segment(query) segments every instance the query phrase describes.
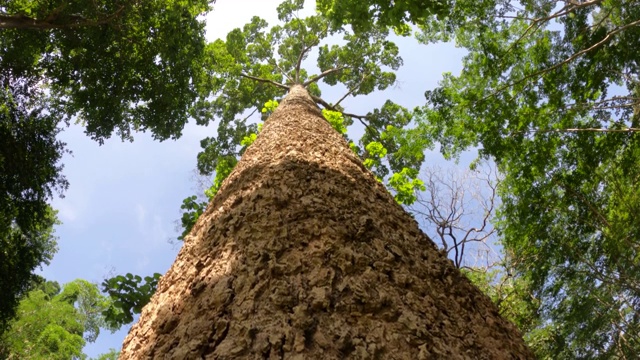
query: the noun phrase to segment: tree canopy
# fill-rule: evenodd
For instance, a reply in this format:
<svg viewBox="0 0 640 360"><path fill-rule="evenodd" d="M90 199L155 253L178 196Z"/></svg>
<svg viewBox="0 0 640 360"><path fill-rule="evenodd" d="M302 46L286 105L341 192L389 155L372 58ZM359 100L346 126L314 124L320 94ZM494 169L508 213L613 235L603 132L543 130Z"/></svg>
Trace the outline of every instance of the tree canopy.
<svg viewBox="0 0 640 360"><path fill-rule="evenodd" d="M101 313L109 304L109 299L101 295L96 285L83 280L76 280L61 287L57 282L44 281L35 286L20 302L16 318L10 322L9 330L0 336L0 356L4 359L57 359L64 360L84 358L82 350L86 342L94 342L98 336L101 328L109 328L104 322Z"/></svg>
<svg viewBox="0 0 640 360"><path fill-rule="evenodd" d="M330 19L335 27L348 24L354 27L357 31L365 30L374 26L389 26L404 34L411 33L407 23L419 24L434 16L442 18L447 16L453 2L445 0L401 0L397 1L379 0L360 1L356 0L317 0L316 5L318 10Z"/></svg>
<svg viewBox="0 0 640 360"><path fill-rule="evenodd" d="M640 149L637 46L640 42L640 8L632 1L595 1L559 3L539 1L510 2L458 1L447 20L432 19L421 24L422 31L419 37L423 42L454 40L469 51L463 62L464 67L461 75L446 74L439 87L425 93L427 103L420 116L424 136L441 143L444 155L454 157L464 150L477 146L481 157L494 160L505 179L497 189L502 201L498 225L502 243L517 276L525 281L541 304L539 326L530 334L530 343L536 344L541 358L625 358L640 353L640 318L637 312L640 301L640 270L638 241L640 185L638 173Z"/></svg>
<svg viewBox="0 0 640 360"><path fill-rule="evenodd" d="M150 130L156 138L161 140L179 136L188 117L186 109L196 95L193 85L197 80L204 47L204 22L198 17L209 10L210 0L178 1L174 0L152 1L58 1L45 2L13 1L0 8L0 27L4 29L0 35L0 67L14 78L36 78L39 86L47 86L51 91L49 100L56 106L58 116L75 117L85 125L87 134L101 142L115 131L123 138L131 139L131 131Z"/></svg>
<svg viewBox="0 0 640 360"><path fill-rule="evenodd" d="M431 144L415 136L416 132L408 128L413 112L389 100L367 114L354 114L345 111L343 102L351 97L369 94L377 90L384 90L396 82L395 71L402 65L397 46L388 39L389 27L373 24L365 31L354 33L341 26L331 28L327 17L321 14L300 19L297 14L303 7L305 1L287 0L278 7L278 14L281 24L270 27L265 20L255 17L246 26L231 31L225 40L219 39L207 45L206 77L200 88L200 97L191 110L198 124L207 124L214 119L218 121L217 136L201 140L203 150L198 156L198 169L205 177L216 173L212 186L206 193L208 199L212 198L245 149L254 140L261 125L250 121L252 115L259 111L264 121L291 85L301 84L308 88L315 102L324 109L323 114L336 130L348 139L353 150L363 159L365 164L394 190L398 201L409 204L416 200L413 190L423 185L416 177L424 158L423 150ZM185 237L209 201L198 201L195 195L183 201L182 232L179 240ZM348 89L344 95L332 101L322 98L319 82L330 86L341 85ZM357 142L349 139L348 130L356 122L364 128L364 133ZM316 50L317 54L315 69L307 59ZM327 40L342 35L342 41L338 42Z"/></svg>
<svg viewBox="0 0 640 360"><path fill-rule="evenodd" d="M293 83L307 86L315 102L324 109L325 118L350 141L352 148L382 180L392 172L399 175L389 178L389 183L396 181L399 193L408 178L413 179L424 157L421 151L425 145L416 146L417 139L408 136L402 137L404 144L396 140L411 120L411 112L389 100L380 107L362 115L346 112L342 104L346 99L385 89L395 83L395 71L402 65L397 46L387 38L389 30L383 26L370 27L366 32L354 33L342 27L335 29L330 28L326 17L320 14L301 19L296 15L305 2L289 0L282 3L278 8L279 19L283 24L269 27L265 20L256 17L241 29L232 30L225 40L219 39L207 45L206 77L199 87L200 96L191 111L198 124L207 124L214 119L218 121L217 136L202 140L203 151L198 155L198 169L204 175L227 173L258 132L258 124L250 120L251 115L260 111L265 117ZM320 81L329 86L342 85L347 89L344 95L332 101L323 99L319 85ZM364 134L357 142L348 138L347 129L357 121L364 129ZM315 67L309 65L308 57L314 50L318 52ZM342 36L342 41L327 43L328 36Z"/></svg>
<svg viewBox="0 0 640 360"><path fill-rule="evenodd" d="M115 132L123 139L132 139L132 131L149 131L159 140L179 137L188 117L188 107L197 95L194 85L199 82L204 45L204 22L200 16L210 9L211 0L115 1L18 1L3 2L0 8L0 242L0 331L13 312L20 296L27 292L34 268L50 261L56 249L52 228L56 221L55 214L47 204L54 194L62 195L68 184L62 173L61 157L66 152L65 144L56 138L62 127L72 121L82 122L88 135L101 143Z"/></svg>

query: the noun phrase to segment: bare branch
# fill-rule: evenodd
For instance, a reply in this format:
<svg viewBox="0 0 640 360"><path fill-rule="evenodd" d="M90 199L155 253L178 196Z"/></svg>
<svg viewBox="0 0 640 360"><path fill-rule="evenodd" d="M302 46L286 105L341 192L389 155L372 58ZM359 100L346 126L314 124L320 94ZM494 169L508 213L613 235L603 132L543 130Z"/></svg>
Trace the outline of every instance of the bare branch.
<svg viewBox="0 0 640 360"><path fill-rule="evenodd" d="M468 249L470 244L475 244L472 249L478 252L473 257L480 256L481 252L486 254L487 268L493 266L498 262L490 261L489 257L499 257L488 243L498 231L489 223L494 213L496 197L496 185L491 170L484 176L475 176L470 172L459 174L451 169L446 178L439 175L443 170L433 168L427 170L427 176L425 180L426 191L418 196L417 206L411 208L412 212L423 217L425 221L433 227L436 234L435 238L442 244L442 248L452 259L456 267L461 268L465 267L469 260ZM472 226L471 222L481 222L476 226ZM479 246L486 248L483 252ZM470 205L475 209L467 209Z"/></svg>

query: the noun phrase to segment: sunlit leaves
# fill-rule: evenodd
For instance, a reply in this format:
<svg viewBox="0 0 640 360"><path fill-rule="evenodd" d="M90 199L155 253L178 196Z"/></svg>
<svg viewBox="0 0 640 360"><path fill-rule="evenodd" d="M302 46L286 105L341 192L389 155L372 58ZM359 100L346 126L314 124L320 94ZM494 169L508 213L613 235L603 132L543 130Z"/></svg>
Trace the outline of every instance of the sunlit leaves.
<svg viewBox="0 0 640 360"><path fill-rule="evenodd" d="M388 181L388 185L395 193L394 198L395 196L396 201L402 204L411 205L416 201L416 197L415 193L420 190L424 192L425 188L423 180L417 179L417 170L405 168L398 172L391 175Z"/></svg>
<svg viewBox="0 0 640 360"><path fill-rule="evenodd" d="M143 306L147 304L152 296L155 292L161 274L157 273L143 278L137 275L128 273L125 275L119 275L105 280L102 284L102 290L108 294L112 302L109 305L102 313L105 318L106 323L113 328L118 328L133 321L133 315L141 312Z"/></svg>
<svg viewBox="0 0 640 360"><path fill-rule="evenodd" d="M347 130L342 113L325 109L323 108L322 113L324 117L331 125L337 132L343 135L346 134Z"/></svg>
<svg viewBox="0 0 640 360"><path fill-rule="evenodd" d="M274 100L268 100L265 104L261 111L263 113L264 113L268 114L273 113L279 104L278 101Z"/></svg>

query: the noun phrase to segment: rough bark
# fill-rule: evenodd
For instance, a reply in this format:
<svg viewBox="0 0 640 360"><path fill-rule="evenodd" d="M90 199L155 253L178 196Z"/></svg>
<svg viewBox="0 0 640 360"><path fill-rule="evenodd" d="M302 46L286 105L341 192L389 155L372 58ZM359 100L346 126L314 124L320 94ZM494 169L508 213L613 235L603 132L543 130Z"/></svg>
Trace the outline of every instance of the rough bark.
<svg viewBox="0 0 640 360"><path fill-rule="evenodd" d="M351 151L344 140L324 119L304 88L295 85L287 97L268 120L254 144L250 147L188 236L174 264L160 282L157 292L125 339L120 359L528 359L533 358L515 327L500 317L492 302L469 282L420 230L414 219L404 211Z"/></svg>

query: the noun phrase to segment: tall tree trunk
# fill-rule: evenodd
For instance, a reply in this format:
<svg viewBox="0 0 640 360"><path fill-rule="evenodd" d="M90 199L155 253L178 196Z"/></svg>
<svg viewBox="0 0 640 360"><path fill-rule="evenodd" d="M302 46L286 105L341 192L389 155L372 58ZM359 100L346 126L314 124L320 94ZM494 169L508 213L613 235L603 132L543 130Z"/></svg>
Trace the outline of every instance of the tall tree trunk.
<svg viewBox="0 0 640 360"><path fill-rule="evenodd" d="M188 236L174 264L160 282L157 292L125 339L120 359L343 359L528 359L533 358L515 327L500 317L492 302L469 282L420 230L414 219L404 211L351 151L342 137L323 119L320 111L302 86L294 86L287 97L267 121L260 135L243 157Z"/></svg>

